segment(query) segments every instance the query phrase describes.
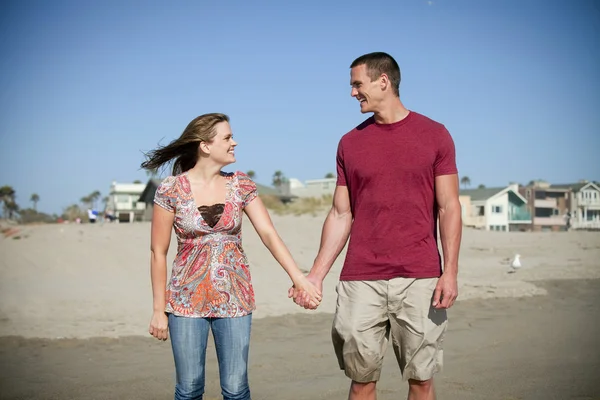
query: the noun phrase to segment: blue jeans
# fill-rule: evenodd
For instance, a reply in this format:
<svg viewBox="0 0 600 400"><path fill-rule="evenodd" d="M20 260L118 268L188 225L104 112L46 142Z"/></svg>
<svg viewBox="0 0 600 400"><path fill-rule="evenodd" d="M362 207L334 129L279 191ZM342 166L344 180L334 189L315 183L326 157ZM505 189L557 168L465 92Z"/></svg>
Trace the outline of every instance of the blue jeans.
<svg viewBox="0 0 600 400"><path fill-rule="evenodd" d="M219 367L220 381L223 399L228 400L251 400L250 394L247 371L252 314L243 317L225 318L199 318L181 317L169 314L169 328L176 371L175 400L194 399L199 400L203 398L205 383L205 359L209 330L212 329Z"/></svg>

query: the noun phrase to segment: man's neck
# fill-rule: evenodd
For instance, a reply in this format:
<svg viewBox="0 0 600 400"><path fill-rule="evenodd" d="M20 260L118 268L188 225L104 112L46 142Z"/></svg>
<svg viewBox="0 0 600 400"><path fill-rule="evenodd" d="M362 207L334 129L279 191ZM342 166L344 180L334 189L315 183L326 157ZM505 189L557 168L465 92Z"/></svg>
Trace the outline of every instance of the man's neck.
<svg viewBox="0 0 600 400"><path fill-rule="evenodd" d="M397 98L389 104L385 105L384 104L381 110L374 113L374 118L376 123L381 124L390 124L401 121L408 116L409 110L405 108L399 98Z"/></svg>

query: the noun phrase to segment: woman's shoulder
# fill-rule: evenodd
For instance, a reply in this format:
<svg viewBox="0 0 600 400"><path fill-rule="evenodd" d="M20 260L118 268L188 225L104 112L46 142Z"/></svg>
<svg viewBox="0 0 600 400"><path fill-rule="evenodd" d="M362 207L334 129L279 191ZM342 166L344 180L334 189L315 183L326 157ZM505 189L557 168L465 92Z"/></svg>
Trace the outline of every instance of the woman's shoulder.
<svg viewBox="0 0 600 400"><path fill-rule="evenodd" d="M238 179L238 180L251 181L252 181L251 177L246 173L238 170L236 171L232 173L230 173Z"/></svg>
<svg viewBox="0 0 600 400"><path fill-rule="evenodd" d="M179 175L170 175L168 176L163 178L159 178L160 182L158 186L161 187L173 187L176 183L178 181Z"/></svg>

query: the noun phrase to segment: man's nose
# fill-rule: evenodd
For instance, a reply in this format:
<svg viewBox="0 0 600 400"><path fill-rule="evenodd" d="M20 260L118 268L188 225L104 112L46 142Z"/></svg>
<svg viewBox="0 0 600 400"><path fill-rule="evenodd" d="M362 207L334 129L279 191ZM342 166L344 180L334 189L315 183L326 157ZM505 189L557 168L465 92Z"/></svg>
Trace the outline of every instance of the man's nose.
<svg viewBox="0 0 600 400"><path fill-rule="evenodd" d="M351 96L354 97L358 95L358 93L357 89L353 87L351 90Z"/></svg>

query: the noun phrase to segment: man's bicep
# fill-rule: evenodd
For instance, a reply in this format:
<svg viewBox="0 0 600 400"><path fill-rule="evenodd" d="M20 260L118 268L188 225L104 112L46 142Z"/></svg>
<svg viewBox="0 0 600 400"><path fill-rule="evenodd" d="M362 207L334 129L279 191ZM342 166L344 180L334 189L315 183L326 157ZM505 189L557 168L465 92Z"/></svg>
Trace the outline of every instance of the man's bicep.
<svg viewBox="0 0 600 400"><path fill-rule="evenodd" d="M459 190L459 182L457 174L450 174L446 175L440 175L435 178L435 187L436 201L439 207L443 208L457 200L458 202Z"/></svg>
<svg viewBox="0 0 600 400"><path fill-rule="evenodd" d="M349 193L347 186L341 185L337 185L334 192L333 201L333 209L337 215L342 215L349 214L351 210L350 202Z"/></svg>

